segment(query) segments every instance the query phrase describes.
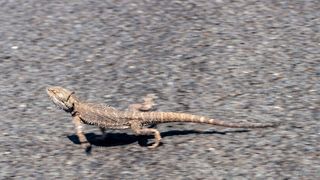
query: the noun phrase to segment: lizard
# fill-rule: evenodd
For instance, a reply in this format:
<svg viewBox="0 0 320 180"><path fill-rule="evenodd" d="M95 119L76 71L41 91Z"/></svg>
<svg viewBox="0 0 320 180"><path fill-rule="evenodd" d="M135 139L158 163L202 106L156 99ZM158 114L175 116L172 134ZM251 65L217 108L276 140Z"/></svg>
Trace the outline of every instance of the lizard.
<svg viewBox="0 0 320 180"><path fill-rule="evenodd" d="M76 135L78 136L81 146L86 149L91 148L91 145L88 141L84 133L84 124L93 125L98 126L102 132L103 136L105 135L105 129L130 129L137 135L153 135L155 139L154 144L147 146L152 149L159 146L161 139L160 132L154 128L149 128L145 126L161 123L180 122L202 123L233 128L261 128L274 127L278 124L266 123L234 123L213 119L208 117L184 113L172 112L148 112L154 105L153 99L155 98L154 95L147 95L144 99L144 103L130 105L128 110L124 111L119 110L111 106L102 104L90 103L81 100L76 96L74 92L58 86L53 86L46 89L48 95L55 105L66 112L71 114L76 131Z"/></svg>

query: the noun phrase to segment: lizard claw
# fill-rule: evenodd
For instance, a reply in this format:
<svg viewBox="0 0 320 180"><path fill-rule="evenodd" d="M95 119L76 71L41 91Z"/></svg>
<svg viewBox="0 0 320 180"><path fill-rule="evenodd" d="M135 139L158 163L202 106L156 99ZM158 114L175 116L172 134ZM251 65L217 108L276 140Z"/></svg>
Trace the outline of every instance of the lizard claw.
<svg viewBox="0 0 320 180"><path fill-rule="evenodd" d="M149 146L146 146L150 149L153 149L157 148L160 144L161 143L155 143Z"/></svg>
<svg viewBox="0 0 320 180"><path fill-rule="evenodd" d="M147 100L152 100L157 98L158 97L154 94L148 94L142 99Z"/></svg>
<svg viewBox="0 0 320 180"><path fill-rule="evenodd" d="M156 140L156 142L151 145L147 146L149 149L154 149L161 145L161 141L160 143L161 137L160 139Z"/></svg>
<svg viewBox="0 0 320 180"><path fill-rule="evenodd" d="M90 146L86 148L85 151L86 155L91 155L91 153L92 147Z"/></svg>
<svg viewBox="0 0 320 180"><path fill-rule="evenodd" d="M90 143L88 142L81 142L81 147L85 150L86 154L90 154L92 147Z"/></svg>

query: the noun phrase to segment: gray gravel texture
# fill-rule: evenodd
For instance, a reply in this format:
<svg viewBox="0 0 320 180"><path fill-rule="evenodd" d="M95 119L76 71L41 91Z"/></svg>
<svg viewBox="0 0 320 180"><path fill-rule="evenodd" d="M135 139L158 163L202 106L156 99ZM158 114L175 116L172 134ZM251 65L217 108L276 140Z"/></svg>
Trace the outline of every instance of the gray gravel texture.
<svg viewBox="0 0 320 180"><path fill-rule="evenodd" d="M51 1L47 0L11 1L2 0L0 4L0 111L0 143L0 179L169 179L320 179L320 128L319 123L320 109L320 4L318 0L294 1L266 1L188 0L184 1L158 0L132 1L125 0L115 1ZM109 138L98 142L100 131L94 127L88 127L86 132L91 142L95 142L90 156L86 155L77 142L70 116L54 107L46 95L45 86L59 85L76 91L79 96L89 101L109 104L122 109L140 100L145 94L154 93L157 97L157 110L195 113L234 122L246 121L259 122L282 122L281 127L246 131L188 123L161 124L156 127L162 132L163 145L154 151L145 147L146 141L153 142L151 137L135 137L131 131L109 131Z"/></svg>

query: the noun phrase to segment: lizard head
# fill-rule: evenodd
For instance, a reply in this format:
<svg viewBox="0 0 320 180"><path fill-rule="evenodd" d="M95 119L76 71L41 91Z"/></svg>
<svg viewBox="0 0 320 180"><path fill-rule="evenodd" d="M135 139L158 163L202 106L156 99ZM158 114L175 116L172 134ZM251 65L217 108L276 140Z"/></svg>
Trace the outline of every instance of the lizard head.
<svg viewBox="0 0 320 180"><path fill-rule="evenodd" d="M76 99L73 94L75 93L61 87L55 86L52 87L48 87L46 90L48 95L55 105L61 109L62 109L67 112L72 112Z"/></svg>

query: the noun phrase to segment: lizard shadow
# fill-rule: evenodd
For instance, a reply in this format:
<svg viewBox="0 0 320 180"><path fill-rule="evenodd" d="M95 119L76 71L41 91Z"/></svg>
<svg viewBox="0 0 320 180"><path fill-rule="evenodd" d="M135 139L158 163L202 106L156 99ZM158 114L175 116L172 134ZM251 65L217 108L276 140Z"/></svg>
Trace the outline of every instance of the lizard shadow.
<svg viewBox="0 0 320 180"><path fill-rule="evenodd" d="M144 136L132 135L125 133L107 133L105 138L104 139L102 135L98 135L94 133L87 133L85 135L90 144L97 146L107 147L114 146L119 146L131 144L137 142L138 142L140 146L148 146L153 143L148 143L148 140L150 140L154 139L154 136L148 135L149 136ZM230 133L242 133L250 131L248 130L230 130L220 131L212 130L208 131L186 130L171 130L164 132L160 133L163 138L166 137L182 135L197 134L217 134L224 135ZM75 135L70 135L66 137L68 137L70 141L71 141L75 144L80 144L78 137Z"/></svg>

